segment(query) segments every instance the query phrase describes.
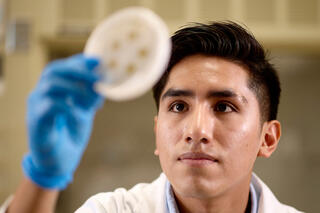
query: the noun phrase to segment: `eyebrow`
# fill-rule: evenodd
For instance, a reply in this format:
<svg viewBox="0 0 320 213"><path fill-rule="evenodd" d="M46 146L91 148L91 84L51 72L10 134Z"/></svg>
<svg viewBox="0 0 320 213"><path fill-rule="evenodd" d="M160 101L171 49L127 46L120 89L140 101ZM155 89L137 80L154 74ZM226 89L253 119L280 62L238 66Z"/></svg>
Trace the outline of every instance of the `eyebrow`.
<svg viewBox="0 0 320 213"><path fill-rule="evenodd" d="M219 97L232 98L236 98L240 100L240 101L244 103L248 103L248 100L244 97L246 96L239 95L231 90L222 90L220 91L209 91L207 96L208 98L213 97Z"/></svg>
<svg viewBox="0 0 320 213"><path fill-rule="evenodd" d="M244 103L248 103L248 100L243 96L239 95L231 90L227 90L229 89L225 90L213 90L209 91L207 97L210 98L218 97L220 98L224 97L225 98L234 98L238 99L242 102ZM195 93L193 91L189 90L176 89L170 88L164 93L161 99L162 100L168 97L182 97L180 96L189 97L194 97L195 95Z"/></svg>
<svg viewBox="0 0 320 213"><path fill-rule="evenodd" d="M163 100L164 99L168 97L181 97L179 96L193 97L195 96L194 92L190 91L192 90L187 90L175 89L171 88L167 90L163 95L161 99Z"/></svg>

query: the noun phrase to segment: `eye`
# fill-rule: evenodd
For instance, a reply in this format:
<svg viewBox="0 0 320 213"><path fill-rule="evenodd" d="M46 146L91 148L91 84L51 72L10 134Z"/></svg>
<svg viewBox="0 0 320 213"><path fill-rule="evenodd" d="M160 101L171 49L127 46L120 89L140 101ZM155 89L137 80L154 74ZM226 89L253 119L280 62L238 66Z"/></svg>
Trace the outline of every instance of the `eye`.
<svg viewBox="0 0 320 213"><path fill-rule="evenodd" d="M187 105L185 103L181 102L176 102L174 103L170 106L169 111L175 112L179 113L177 112L183 112L187 110Z"/></svg>
<svg viewBox="0 0 320 213"><path fill-rule="evenodd" d="M224 102L220 102L222 103L217 103L214 108L214 111L221 112L231 112L236 111L232 105Z"/></svg>

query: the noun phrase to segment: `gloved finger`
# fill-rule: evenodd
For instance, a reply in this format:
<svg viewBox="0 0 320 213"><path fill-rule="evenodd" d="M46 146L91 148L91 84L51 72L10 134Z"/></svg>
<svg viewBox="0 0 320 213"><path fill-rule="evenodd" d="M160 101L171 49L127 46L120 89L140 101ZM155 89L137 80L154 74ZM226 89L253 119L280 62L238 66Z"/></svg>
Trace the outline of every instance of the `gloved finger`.
<svg viewBox="0 0 320 213"><path fill-rule="evenodd" d="M30 129L35 128L34 125L38 125L39 122L45 125L49 126L53 126L53 117L57 114L65 114L68 118L68 125L71 129L73 127L78 128L79 125L90 126L88 122L93 119L95 112L99 108L103 105L104 98L100 95L96 93L96 97L91 99L89 104L82 102L80 103L76 102L83 99L78 99L78 100L71 96L63 95L58 95L54 97L34 92L30 94L28 101L28 119L33 120L28 122ZM79 127L80 129L84 129L84 127ZM65 94L64 92L60 94Z"/></svg>
<svg viewBox="0 0 320 213"><path fill-rule="evenodd" d="M74 104L87 109L90 108L96 108L99 102L100 105L101 101L96 99L103 99L101 95L96 92L93 87L93 83L88 83L81 81L70 81L66 79L54 77L48 81L44 81L38 86L37 90L38 94L45 95L55 98L65 99L65 101L73 101L68 104Z"/></svg>
<svg viewBox="0 0 320 213"><path fill-rule="evenodd" d="M61 101L52 101L51 99L47 99L45 104L41 105L41 109L37 114L38 121L38 126L32 129L36 134L40 132L43 134L37 135L38 141L33 145L36 147L29 147L33 150L37 150L41 149L41 153L46 154L52 153L52 150L58 147L64 147L63 151L64 149L70 150L65 146L72 146L73 150L77 149L83 150L88 142L94 116L94 111L89 112L78 109L73 110L69 110L65 102ZM79 138L79 132L85 133L87 132L89 134L82 134L82 138ZM70 143L63 143L67 141Z"/></svg>
<svg viewBox="0 0 320 213"><path fill-rule="evenodd" d="M97 67L99 63L99 60L95 58L89 58L82 55L77 55L72 57L65 59L58 60L50 63L45 69L41 77L41 80L47 78L58 75L62 77L71 79L76 80L85 80L89 82L93 82L97 81L102 78L97 70Z"/></svg>
<svg viewBox="0 0 320 213"><path fill-rule="evenodd" d="M82 54L78 54L67 58L55 60L49 63L47 67L45 67L50 69L50 67L61 68L67 67L73 69L80 71L85 71L90 72L100 64L100 60L98 58L90 56L86 56Z"/></svg>
<svg viewBox="0 0 320 213"><path fill-rule="evenodd" d="M94 90L94 84L83 81L78 80L76 81L70 81L69 79L65 79L60 77L55 76L50 79L51 80L46 80L41 82L36 89L36 92L40 94L53 94L51 95L63 93L62 94L79 96L79 97L83 96L84 98L88 96L92 96L97 93Z"/></svg>
<svg viewBox="0 0 320 213"><path fill-rule="evenodd" d="M41 97L41 101L37 101L37 106L36 110L29 110L27 116L27 121L29 125L29 129L33 131L35 135L37 136L32 138L39 138L37 139L44 142L47 140L43 140L38 137L50 137L50 133L55 133L59 131L63 126L55 126L55 120L57 116L64 116L70 125L71 124L76 123L78 118L75 110L70 110L70 108L65 101L61 101L56 99L54 100L48 97ZM36 97L32 99L36 99L40 97ZM51 131L56 130L58 131ZM42 150L45 151L47 150Z"/></svg>

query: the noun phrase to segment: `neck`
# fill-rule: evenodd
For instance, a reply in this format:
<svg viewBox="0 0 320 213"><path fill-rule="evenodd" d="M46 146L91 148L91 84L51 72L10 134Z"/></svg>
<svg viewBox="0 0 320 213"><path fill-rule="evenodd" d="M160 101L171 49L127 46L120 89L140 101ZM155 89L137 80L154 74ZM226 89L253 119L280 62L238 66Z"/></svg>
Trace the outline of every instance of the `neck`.
<svg viewBox="0 0 320 213"><path fill-rule="evenodd" d="M179 208L180 213L223 213L245 213L246 211L249 199L250 183L250 177L248 183L244 183L238 185L238 186L234 187L223 193L206 199L184 196L182 196L174 192L177 204ZM249 209L252 207L248 207Z"/></svg>

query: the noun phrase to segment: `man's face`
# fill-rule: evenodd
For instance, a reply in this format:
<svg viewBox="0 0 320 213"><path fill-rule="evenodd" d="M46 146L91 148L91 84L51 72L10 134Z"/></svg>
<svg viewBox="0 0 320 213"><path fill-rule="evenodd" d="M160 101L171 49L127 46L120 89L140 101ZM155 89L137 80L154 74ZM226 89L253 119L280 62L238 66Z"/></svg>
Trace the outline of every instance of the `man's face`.
<svg viewBox="0 0 320 213"><path fill-rule="evenodd" d="M159 156L162 169L171 183L175 192L182 196L205 198L217 196L229 190L250 182L251 172L263 140L262 128L258 103L254 93L247 87L248 75L244 68L232 62L217 57L198 55L193 55L184 59L172 68L168 81L161 95L158 115L155 120L156 149L155 153Z"/></svg>

